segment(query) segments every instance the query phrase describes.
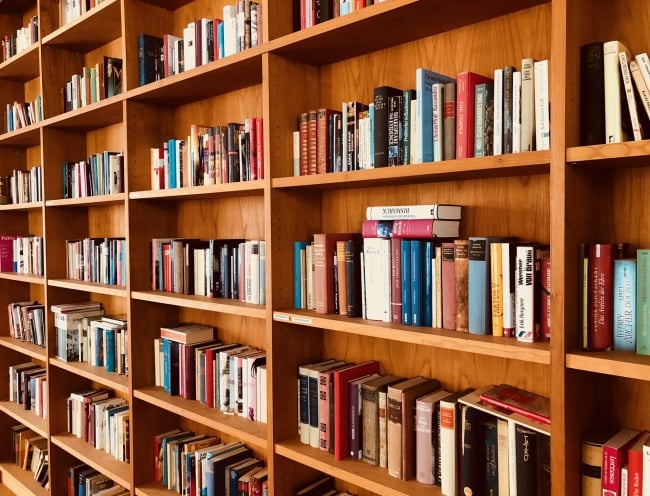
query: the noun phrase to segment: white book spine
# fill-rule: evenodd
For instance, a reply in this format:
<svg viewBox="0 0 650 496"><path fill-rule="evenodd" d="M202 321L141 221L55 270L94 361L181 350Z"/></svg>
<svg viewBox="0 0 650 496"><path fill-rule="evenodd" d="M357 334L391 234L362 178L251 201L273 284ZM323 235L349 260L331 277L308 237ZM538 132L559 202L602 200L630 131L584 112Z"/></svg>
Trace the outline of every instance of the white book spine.
<svg viewBox="0 0 650 496"><path fill-rule="evenodd" d="M195 29L195 25L193 21L184 28L183 33L183 51L184 71L192 69L195 67L196 56L195 49L196 51Z"/></svg>
<svg viewBox="0 0 650 496"><path fill-rule="evenodd" d="M627 140L623 132L622 112L620 96L621 94L620 79L620 65L618 53L627 49L618 41L609 41L604 43L604 53L603 57L604 73L605 111L605 121L606 143L617 143Z"/></svg>
<svg viewBox="0 0 650 496"><path fill-rule="evenodd" d="M532 58L526 58L522 60L521 81L521 90L520 113L521 131L520 146L522 152L531 151L535 150L535 111L534 78L534 62Z"/></svg>
<svg viewBox="0 0 650 496"><path fill-rule="evenodd" d="M227 5L223 7L224 42L224 56L232 55L236 53L237 35L237 22L235 5Z"/></svg>
<svg viewBox="0 0 650 496"><path fill-rule="evenodd" d="M503 68L498 68L494 70L494 81L493 92L494 103L493 126L493 155L499 155L503 153Z"/></svg>
<svg viewBox="0 0 650 496"><path fill-rule="evenodd" d="M641 73L641 70L637 61L635 60L630 60L629 65L630 73L633 81L640 96L641 101L645 110L647 116L650 118L650 92Z"/></svg>
<svg viewBox="0 0 650 496"><path fill-rule="evenodd" d="M434 83L432 86L432 104L433 126L433 162L442 161L443 153L443 148L444 138L443 134L444 124L444 84L440 83Z"/></svg>
<svg viewBox="0 0 650 496"><path fill-rule="evenodd" d="M624 51L618 53L622 80L624 89L632 126L633 136L635 141L641 141L643 138L643 134L639 119L634 90L628 60L629 62L629 54Z"/></svg>
<svg viewBox="0 0 650 496"><path fill-rule="evenodd" d="M650 59L647 53L643 52L635 56L635 59L639 67L642 76L644 81L647 88L650 89Z"/></svg>
<svg viewBox="0 0 650 496"><path fill-rule="evenodd" d="M527 342L533 342L535 334L534 307L536 303L534 299L534 266L535 262L534 257L534 248L530 246L518 246L516 253L515 282L515 311L516 337L518 341Z"/></svg>
<svg viewBox="0 0 650 496"><path fill-rule="evenodd" d="M534 62L534 76L535 114L536 150L550 150L550 123L549 102L548 79L548 60L544 60Z"/></svg>
<svg viewBox="0 0 650 496"><path fill-rule="evenodd" d="M519 71L514 71L513 73L512 104L513 102L512 131L513 135L512 140L512 152L517 153L521 152L521 83L522 73Z"/></svg>

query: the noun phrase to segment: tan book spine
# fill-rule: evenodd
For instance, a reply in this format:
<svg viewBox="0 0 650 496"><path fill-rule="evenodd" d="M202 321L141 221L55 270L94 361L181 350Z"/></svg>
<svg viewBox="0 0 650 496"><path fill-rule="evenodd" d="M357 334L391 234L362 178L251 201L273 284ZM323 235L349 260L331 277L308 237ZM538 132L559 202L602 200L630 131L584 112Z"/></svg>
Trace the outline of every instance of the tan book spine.
<svg viewBox="0 0 650 496"><path fill-rule="evenodd" d="M469 332L468 325L468 274L469 252L469 241L466 239L458 239L454 241L454 258L456 284L455 288L456 298L456 330L462 332Z"/></svg>

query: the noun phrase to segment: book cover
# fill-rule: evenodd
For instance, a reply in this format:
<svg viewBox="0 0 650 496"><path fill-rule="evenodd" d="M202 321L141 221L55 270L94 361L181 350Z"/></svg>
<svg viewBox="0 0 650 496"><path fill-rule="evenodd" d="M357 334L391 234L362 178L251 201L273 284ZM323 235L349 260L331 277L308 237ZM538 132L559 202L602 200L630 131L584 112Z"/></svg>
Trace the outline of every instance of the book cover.
<svg viewBox="0 0 650 496"><path fill-rule="evenodd" d="M605 104L603 42L597 41L580 46L580 144L584 146L605 143Z"/></svg>
<svg viewBox="0 0 650 496"><path fill-rule="evenodd" d="M139 85L141 86L158 80L164 77L161 59L161 55L163 47L163 39L159 37L143 33L138 34L138 50L139 72Z"/></svg>
<svg viewBox="0 0 650 496"><path fill-rule="evenodd" d="M534 111L535 125L535 150L550 150L550 116L549 93L549 61L546 59L539 61L534 61L534 91L535 107Z"/></svg>
<svg viewBox="0 0 650 496"><path fill-rule="evenodd" d="M439 426L438 417L440 409L439 404L442 398L449 396L449 392L443 389L439 390L416 399L415 418L416 456L415 454L416 466L416 480L421 483L428 484L433 484L437 482L437 468L439 464L439 435L438 428Z"/></svg>
<svg viewBox="0 0 650 496"><path fill-rule="evenodd" d="M434 203L432 204L394 205L370 206L366 208L366 220L372 220L383 221L413 219L448 220L459 221L462 216L462 206L457 204Z"/></svg>
<svg viewBox="0 0 650 496"><path fill-rule="evenodd" d="M621 468L627 465L628 457L628 449L642 432L636 429L624 427L619 430L603 444L602 473L602 482L603 496L621 496Z"/></svg>
<svg viewBox="0 0 650 496"><path fill-rule="evenodd" d="M442 325L443 329L456 330L456 297L455 258L455 250L453 242L443 242L441 246L441 269L442 275L441 279L442 285Z"/></svg>
<svg viewBox="0 0 650 496"><path fill-rule="evenodd" d="M487 403L506 410L517 413L542 423L546 424L550 424L550 400L545 397L508 384L499 384L481 393L480 399Z"/></svg>
<svg viewBox="0 0 650 496"><path fill-rule="evenodd" d="M494 242L490 244L490 289L491 311L492 327L491 332L493 336L503 336L504 287L503 286L503 260L502 258L503 242Z"/></svg>
<svg viewBox="0 0 650 496"><path fill-rule="evenodd" d="M515 447L516 486L517 494L536 494L537 488L537 454L538 438L544 435L537 431L516 423L515 428L515 438L516 448Z"/></svg>
<svg viewBox="0 0 650 496"><path fill-rule="evenodd" d="M379 465L379 396L380 392L386 393L388 386L404 379L393 375L385 375L373 379L361 385L362 411L362 433L363 438L362 459L366 462L375 466Z"/></svg>
<svg viewBox="0 0 650 496"><path fill-rule="evenodd" d="M474 89L475 95L474 118L474 157L482 157L492 155L492 147L488 145L487 135L488 131L493 131L493 125L489 124L488 113L488 109L494 106L494 95L493 84L489 83L481 83L476 85Z"/></svg>
<svg viewBox="0 0 650 496"><path fill-rule="evenodd" d="M648 440L650 435L647 431L643 431L637 438L628 448L628 494L632 496L641 496L643 492L644 468L643 470L644 460L643 449L645 444ZM646 477L650 476L650 474L646 473Z"/></svg>
<svg viewBox="0 0 650 496"><path fill-rule="evenodd" d="M374 167L384 167L388 165L389 141L389 116L388 107L389 97L402 96L402 90L389 86L382 86L374 88L374 128L373 132L374 148Z"/></svg>
<svg viewBox="0 0 650 496"><path fill-rule="evenodd" d="M104 81L105 93L104 98L108 98L120 94L122 91L122 71L123 61L121 58L104 56L105 77Z"/></svg>
<svg viewBox="0 0 650 496"><path fill-rule="evenodd" d="M455 330L461 332L469 332L468 296L468 275L469 253L469 239L456 239L454 242L454 257L455 279L456 325Z"/></svg>
<svg viewBox="0 0 650 496"><path fill-rule="evenodd" d="M459 406L461 427L460 456L460 494L487 494L486 488L485 430L485 423L490 417L485 413L461 402ZM523 492L519 494L533 494Z"/></svg>
<svg viewBox="0 0 650 496"><path fill-rule="evenodd" d="M365 318L369 320L376 320L386 322L391 322L391 297L392 293L391 286L392 275L391 258L391 246L392 240L383 238L363 238L365 286L366 312Z"/></svg>
<svg viewBox="0 0 650 496"><path fill-rule="evenodd" d="M494 84L492 78L469 71L465 71L458 74L456 80L456 158L461 159L474 157L475 108L475 85L483 83L489 83Z"/></svg>
<svg viewBox="0 0 650 496"><path fill-rule="evenodd" d="M367 382L381 377L378 372L373 374L369 374L358 379L350 381L349 388L350 400L349 398L350 410L349 451L350 458L362 460L363 456L363 452L362 448L364 440L363 436L362 397L362 386Z"/></svg>
<svg viewBox="0 0 650 496"><path fill-rule="evenodd" d="M516 69L512 66L506 66L503 70L503 109L502 113L503 117L502 134L502 149L504 154L511 153L513 152L513 123L514 119L513 114L513 102L514 98L513 89L513 76Z"/></svg>
<svg viewBox="0 0 650 496"><path fill-rule="evenodd" d="M636 344L636 259L630 258L614 260L613 271L613 350L635 352Z"/></svg>
<svg viewBox="0 0 650 496"><path fill-rule="evenodd" d="M347 294L347 310L345 313L348 317L361 317L362 313L362 306L361 302L362 298L361 283L361 253L363 249L362 242L357 235L356 239L345 241L346 286ZM340 314L344 314L342 310Z"/></svg>
<svg viewBox="0 0 650 496"><path fill-rule="evenodd" d="M491 237L470 237L468 244L468 327L469 333L483 335L490 334L492 329L491 284L491 244L501 241L501 238Z"/></svg>
<svg viewBox="0 0 650 496"><path fill-rule="evenodd" d="M433 159L433 121L432 85L435 83L449 83L454 81L454 78L423 68L417 68L415 76L416 80L416 132L418 136L415 140L416 146L414 149L414 163L420 163L431 162Z"/></svg>
<svg viewBox="0 0 650 496"><path fill-rule="evenodd" d="M331 392L333 392L333 381L334 371L340 368L348 367L348 362L335 367L326 369L319 372L319 381L318 385L319 389L318 402L319 432L319 449L329 452L332 447L330 443L333 436L333 424L331 421L334 412L332 411L333 399Z"/></svg>
<svg viewBox="0 0 650 496"><path fill-rule="evenodd" d="M549 254L547 245L517 245L516 250L515 279L515 293L516 339L523 342L532 342L540 339L540 321L541 317L540 302L540 292L541 288L540 279L540 260Z"/></svg>

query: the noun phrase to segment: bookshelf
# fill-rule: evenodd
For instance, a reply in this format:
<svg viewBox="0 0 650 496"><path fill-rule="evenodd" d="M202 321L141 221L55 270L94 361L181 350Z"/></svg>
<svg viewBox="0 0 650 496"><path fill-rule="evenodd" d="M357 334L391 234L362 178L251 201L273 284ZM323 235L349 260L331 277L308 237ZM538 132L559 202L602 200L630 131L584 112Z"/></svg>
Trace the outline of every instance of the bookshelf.
<svg viewBox="0 0 650 496"><path fill-rule="evenodd" d="M650 182L648 141L579 147L579 47L594 40L624 39L633 52L648 51L650 15L643 0L600 2L593 0L467 1L461 6L427 0L389 0L299 32L292 32L292 0L264 1L263 45L144 86L138 86L138 33L179 33L191 19L217 17L228 0L106 0L73 22L62 25L58 0L6 0L0 4L0 35L17 31L33 15L39 15L40 42L0 64L0 105L43 97L44 121L0 135L0 174L43 165L43 202L0 206L0 233L31 234L45 237L45 276L0 273L0 304L33 299L46 305L91 299L102 302L108 313L126 313L129 321L129 377L55 359L53 316L47 311L47 349L10 339L7 326L0 325L0 370L31 360L48 368L50 418L46 421L8 401L8 381L0 381L0 453L8 453L9 427L20 422L50 439L51 495L65 492L67 467L85 461L138 495L171 495L151 475L153 435L178 426L246 443L270 467L272 495L287 495L319 471L335 477L338 486L361 496L439 494L441 490L390 478L384 470L356 461L335 462L332 456L298 443L295 381L298 365L331 356L350 361L379 359L382 372L406 376L422 375L438 378L449 391L505 381L551 398L552 494L580 494L580 438L595 416L616 425L650 430L643 406L650 404L650 358L616 352L594 353L580 351L577 304L577 244L595 241L625 241L638 246L650 246L647 194ZM462 335L450 331L393 325L293 309L292 305L292 242L320 232L358 231L367 205L438 202L465 204L461 235L509 235L551 244L553 341L526 345L508 339ZM551 150L323 175L292 177L292 135L299 112L318 107L339 107L342 101L371 101L375 86L413 87L417 66L453 75L467 69L488 75L496 66L519 65L524 56L550 60ZM153 341L163 324L191 320L213 325L224 342L240 342L266 350L269 359L268 424L252 423L168 394L154 385ZM265 239L267 243L267 305L151 291L149 270L150 240L165 237ZM150 149L170 138L187 136L190 124L222 124L258 115L264 118L265 179L253 181L157 191L151 190ZM66 397L73 391L89 387L105 387L129 401L131 420L131 463L118 462L66 433ZM96 236L126 237L128 282L122 287L67 279L65 240ZM104 150L123 150L125 193L64 200L60 163L79 160ZM70 76L107 55L124 58L123 93L69 112L63 112L62 90ZM27 473L0 459L0 482L16 494L48 494Z"/></svg>

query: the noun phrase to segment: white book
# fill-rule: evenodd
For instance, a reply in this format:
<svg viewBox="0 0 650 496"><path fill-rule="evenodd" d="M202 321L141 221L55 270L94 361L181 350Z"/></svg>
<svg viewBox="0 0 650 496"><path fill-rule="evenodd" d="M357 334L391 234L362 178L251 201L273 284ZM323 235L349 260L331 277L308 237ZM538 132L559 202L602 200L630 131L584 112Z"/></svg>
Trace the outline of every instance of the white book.
<svg viewBox="0 0 650 496"><path fill-rule="evenodd" d="M650 92L646 84L644 79L639 65L636 60L630 60L629 65L630 73L635 86L640 96L640 99L647 115L650 119ZM642 112L642 110L638 110L638 112Z"/></svg>
<svg viewBox="0 0 650 496"><path fill-rule="evenodd" d="M629 62L630 57L629 53L623 51L618 54L622 79L624 89L629 113L632 127L633 136L635 141L641 141L643 138L643 131L639 120L638 111L636 103L636 99L630 71Z"/></svg>
<svg viewBox="0 0 650 496"><path fill-rule="evenodd" d="M604 43L603 59L604 71L605 113L605 121L606 143L616 143L626 141L628 137L623 129L623 109L621 105L621 74L620 63L618 55L621 52L629 52L621 42L615 40Z"/></svg>
<svg viewBox="0 0 650 496"><path fill-rule="evenodd" d="M390 301L390 294L391 288L390 284L391 272L390 245L390 239L384 238L364 238L363 243L365 288L366 312L366 319L387 322L391 322Z"/></svg>
<svg viewBox="0 0 650 496"><path fill-rule="evenodd" d="M366 220L392 220L415 219L448 220L460 220L462 213L462 205L439 203L433 203L431 204L399 205L371 206L367 207L366 212Z"/></svg>
<svg viewBox="0 0 650 496"><path fill-rule="evenodd" d="M432 102L433 124L433 162L442 161L443 157L444 131L444 83L434 83L432 86Z"/></svg>
<svg viewBox="0 0 650 496"><path fill-rule="evenodd" d="M192 69L196 66L196 41L195 37L196 33L194 22L190 22L183 30L183 55L184 71Z"/></svg>
<svg viewBox="0 0 650 496"><path fill-rule="evenodd" d="M251 299L249 303L256 304L260 304L260 240L250 240L250 256L249 258L247 252L247 260L250 258L250 285L251 289L250 294Z"/></svg>
<svg viewBox="0 0 650 496"><path fill-rule="evenodd" d="M634 56L637 63L644 81L645 81L646 87L650 89L650 59L645 51Z"/></svg>
<svg viewBox="0 0 650 496"><path fill-rule="evenodd" d="M420 147L420 138L417 123L417 98L413 98L411 101L410 114L410 154L408 158L408 163L411 164L416 163L416 152Z"/></svg>
<svg viewBox="0 0 650 496"><path fill-rule="evenodd" d="M209 63L208 37L208 24L212 21L207 18L200 18L201 32L201 51L200 55L201 65Z"/></svg>
<svg viewBox="0 0 650 496"><path fill-rule="evenodd" d="M494 78L493 95L494 103L493 126L493 155L499 155L503 153L503 68L498 68L494 70Z"/></svg>
<svg viewBox="0 0 650 496"><path fill-rule="evenodd" d="M548 60L534 61L534 85L535 107L535 116L536 150L550 150L550 122L549 101L548 78Z"/></svg>
<svg viewBox="0 0 650 496"><path fill-rule="evenodd" d="M236 8L232 5L225 5L223 8L224 43L224 56L234 55L237 51L237 27Z"/></svg>
<svg viewBox="0 0 650 496"><path fill-rule="evenodd" d="M293 133L293 175L296 177L300 176L300 132L296 130Z"/></svg>
<svg viewBox="0 0 650 496"><path fill-rule="evenodd" d="M535 116L534 73L534 61L531 57L522 59L521 82L520 120L521 124L520 148L522 152L531 151L535 150Z"/></svg>
<svg viewBox="0 0 650 496"><path fill-rule="evenodd" d="M263 423L267 423L267 372L266 365L262 365L258 367L258 378L257 391L258 397L257 402L259 413L259 421Z"/></svg>
<svg viewBox="0 0 650 496"><path fill-rule="evenodd" d="M513 73L512 104L513 102L512 131L513 135L512 140L512 152L517 153L521 152L521 93L522 73L519 71L514 71Z"/></svg>
<svg viewBox="0 0 650 496"><path fill-rule="evenodd" d="M347 158L347 141L346 137L347 127L347 123L346 119L347 113L347 109L348 105L346 101L342 101L342 119L343 138L341 141L341 146L342 150L341 154L342 160L341 171L344 172L348 170Z"/></svg>

